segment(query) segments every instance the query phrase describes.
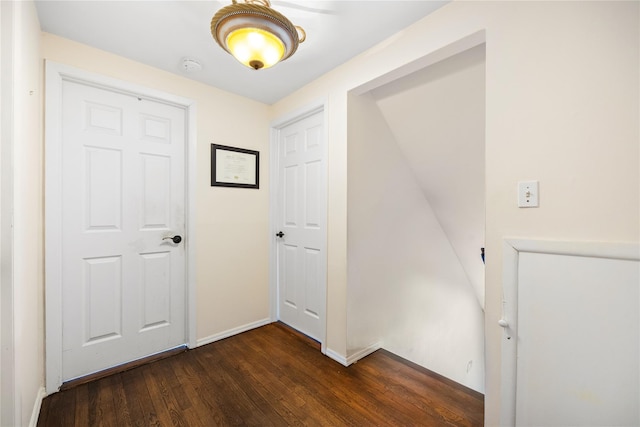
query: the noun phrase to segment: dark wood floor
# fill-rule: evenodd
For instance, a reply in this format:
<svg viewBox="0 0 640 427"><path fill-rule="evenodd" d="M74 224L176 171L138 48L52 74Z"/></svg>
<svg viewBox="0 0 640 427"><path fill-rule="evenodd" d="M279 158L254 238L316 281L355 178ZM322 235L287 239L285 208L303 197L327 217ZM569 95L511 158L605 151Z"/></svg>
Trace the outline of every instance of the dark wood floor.
<svg viewBox="0 0 640 427"><path fill-rule="evenodd" d="M483 422L483 395L456 384L383 350L379 350L347 368L321 354L317 343L297 334L284 325L274 323L245 333L59 392L44 399L37 426L217 426L240 425L265 426L481 426Z"/></svg>

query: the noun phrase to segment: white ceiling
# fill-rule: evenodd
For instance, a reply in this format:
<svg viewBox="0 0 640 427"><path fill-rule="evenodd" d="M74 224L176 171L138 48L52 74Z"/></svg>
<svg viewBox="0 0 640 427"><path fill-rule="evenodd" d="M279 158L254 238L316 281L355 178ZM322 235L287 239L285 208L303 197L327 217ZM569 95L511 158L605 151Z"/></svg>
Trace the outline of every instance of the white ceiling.
<svg viewBox="0 0 640 427"><path fill-rule="evenodd" d="M332 69L434 11L449 1L413 0L374 0L362 1L340 0L301 0L273 1L272 6L306 31L307 39L291 58L267 70L254 71L240 64L217 45L210 34L210 21L216 11L232 1L141 0L133 1L95 1L37 0L36 4L42 30L92 46L268 104L272 104ZM203 67L202 71L188 73L182 67L183 58L195 58Z"/></svg>

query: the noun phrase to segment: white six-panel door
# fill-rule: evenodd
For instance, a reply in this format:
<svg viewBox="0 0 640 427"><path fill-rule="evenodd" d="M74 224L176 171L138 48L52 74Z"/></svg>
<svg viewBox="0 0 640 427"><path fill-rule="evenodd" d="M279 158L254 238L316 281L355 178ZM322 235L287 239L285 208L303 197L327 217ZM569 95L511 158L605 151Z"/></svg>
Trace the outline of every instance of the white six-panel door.
<svg viewBox="0 0 640 427"><path fill-rule="evenodd" d="M166 237L185 235L185 109L75 82L64 81L62 88L62 192L62 318L63 330L62 381L68 380L181 345L185 343L185 242L176 243Z"/></svg>
<svg viewBox="0 0 640 427"><path fill-rule="evenodd" d="M278 144L278 177L279 181L278 200L278 231L283 233L282 237L278 237L277 250L278 311L280 320L313 338L322 342L325 321L326 289L326 177L324 125L324 113L321 111L288 125L279 131Z"/></svg>

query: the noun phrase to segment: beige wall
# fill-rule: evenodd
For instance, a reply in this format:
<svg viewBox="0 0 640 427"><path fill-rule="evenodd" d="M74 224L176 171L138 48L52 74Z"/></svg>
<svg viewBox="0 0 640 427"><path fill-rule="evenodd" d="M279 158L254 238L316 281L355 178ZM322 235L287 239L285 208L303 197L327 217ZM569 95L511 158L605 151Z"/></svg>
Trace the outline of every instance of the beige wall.
<svg viewBox="0 0 640 427"><path fill-rule="evenodd" d="M498 425L500 403L501 331L496 322L501 318L502 265L501 243L504 236L514 236L563 240L638 241L640 231L639 122L639 3L632 2L453 2L374 48L322 77L276 104L270 113L275 118L321 97L328 99L329 146L328 275L327 340L329 348L346 355L347 262L346 258L347 186L347 95L348 91L479 31L486 30L486 242L487 254L485 304L486 340L486 425ZM540 209L518 209L516 203L516 182L525 179L537 179L540 183Z"/></svg>
<svg viewBox="0 0 640 427"><path fill-rule="evenodd" d="M267 106L170 73L166 72L84 45L45 32L42 37L44 58L53 61L195 100L197 105L196 208L196 223L192 235L196 240L196 306L197 324L196 337L199 342L206 342L233 329L265 320L269 317L268 278L268 135ZM210 143L236 146L260 151L260 190L243 190L210 186Z"/></svg>

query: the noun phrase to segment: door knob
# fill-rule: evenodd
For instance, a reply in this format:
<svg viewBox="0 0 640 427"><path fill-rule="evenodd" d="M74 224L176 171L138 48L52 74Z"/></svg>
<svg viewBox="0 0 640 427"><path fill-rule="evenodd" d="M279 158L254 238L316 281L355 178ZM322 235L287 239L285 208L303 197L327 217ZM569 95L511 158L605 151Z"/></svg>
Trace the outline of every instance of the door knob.
<svg viewBox="0 0 640 427"><path fill-rule="evenodd" d="M281 231L280 230L277 234L276 232L276 236L280 238L283 238L285 234Z"/></svg>
<svg viewBox="0 0 640 427"><path fill-rule="evenodd" d="M182 237L180 235L176 235L172 237L170 236L165 237L161 240L165 240L169 239L173 241L173 243L178 244L182 241Z"/></svg>
<svg viewBox="0 0 640 427"><path fill-rule="evenodd" d="M498 325L503 328L507 328L509 326L508 322L504 319L501 319L498 321Z"/></svg>

